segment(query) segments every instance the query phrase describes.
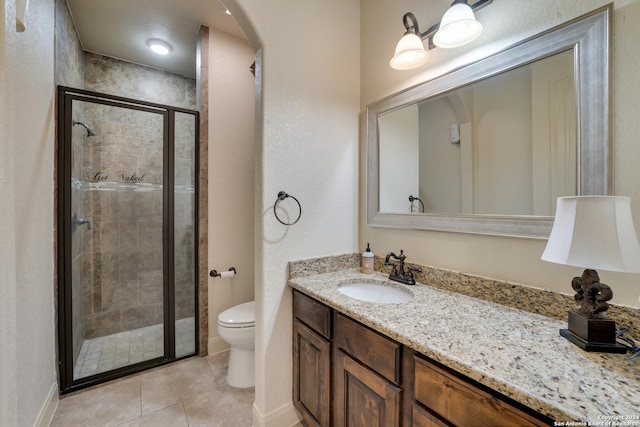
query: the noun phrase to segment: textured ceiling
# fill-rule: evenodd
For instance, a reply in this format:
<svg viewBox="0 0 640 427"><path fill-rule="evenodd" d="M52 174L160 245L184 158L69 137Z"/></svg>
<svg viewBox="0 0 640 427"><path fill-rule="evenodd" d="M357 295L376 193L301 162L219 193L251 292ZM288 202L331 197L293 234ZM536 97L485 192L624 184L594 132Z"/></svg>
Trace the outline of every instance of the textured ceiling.
<svg viewBox="0 0 640 427"><path fill-rule="evenodd" d="M225 13L225 10L217 0L67 0L84 50L141 64L195 78L196 64L196 40L200 24L235 36L245 38L234 19ZM146 43L149 38L158 38L166 41L174 47L169 55L162 56L154 53L148 48Z"/></svg>

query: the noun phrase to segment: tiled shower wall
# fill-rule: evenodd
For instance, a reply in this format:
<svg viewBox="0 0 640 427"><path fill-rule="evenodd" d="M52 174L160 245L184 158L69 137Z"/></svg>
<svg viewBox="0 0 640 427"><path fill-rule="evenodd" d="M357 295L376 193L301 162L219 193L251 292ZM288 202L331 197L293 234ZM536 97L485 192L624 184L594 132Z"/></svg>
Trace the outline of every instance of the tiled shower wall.
<svg viewBox="0 0 640 427"><path fill-rule="evenodd" d="M162 115L90 103L83 106L85 122L97 132L96 136L84 139L83 184L83 212L92 222L92 230L84 233L82 265L85 338L92 338L163 322L162 297L162 218L163 212L162 185ZM195 80L91 53L84 53L85 89L94 91L196 110ZM195 122L192 116L178 113L176 117L176 219L175 223L176 265L176 315L177 319L194 316L193 220L194 206L193 186ZM117 182L116 189L99 189L98 182Z"/></svg>
<svg viewBox="0 0 640 427"><path fill-rule="evenodd" d="M162 115L90 103L84 106L86 122L97 132L96 136L84 139L83 190L84 213L92 222L92 231L84 230L83 275L83 299L86 339L161 323L163 318L162 281L162 218L163 194L161 190L162 178ZM128 184L124 178L141 177L140 186L149 185L149 191L137 191L138 183ZM105 188L96 185L104 182L114 183Z"/></svg>
<svg viewBox="0 0 640 427"><path fill-rule="evenodd" d="M98 92L183 108L197 110L196 99L196 79L186 77L101 55L84 52L84 79L85 89Z"/></svg>
<svg viewBox="0 0 640 427"><path fill-rule="evenodd" d="M79 88L84 88L83 73L83 52L81 44L76 32L74 23L65 0L56 0L55 4L56 22L56 32L55 77L57 85ZM82 286L72 286L72 299L80 303L74 304L73 323L73 347L75 351L74 361L84 339L84 330L82 298ZM83 251L81 234L75 234L73 238L72 269L73 283L82 284L82 257ZM85 132L80 127L75 127L72 136L72 148L75 161L72 167L73 176L80 176L82 165L82 139ZM72 209L82 217L82 204L79 189L72 189L72 198L73 204ZM74 114L73 120L84 121L82 110L76 110Z"/></svg>
<svg viewBox="0 0 640 427"><path fill-rule="evenodd" d="M199 321L199 353L202 357L208 354L209 327L208 322L209 315L208 296L208 219L208 178L209 122L209 28L201 25L197 40L197 62L196 69L197 81L196 94L200 113L199 118L199 164L197 181L199 185L198 212L198 241L199 263L197 270L199 289L198 307Z"/></svg>

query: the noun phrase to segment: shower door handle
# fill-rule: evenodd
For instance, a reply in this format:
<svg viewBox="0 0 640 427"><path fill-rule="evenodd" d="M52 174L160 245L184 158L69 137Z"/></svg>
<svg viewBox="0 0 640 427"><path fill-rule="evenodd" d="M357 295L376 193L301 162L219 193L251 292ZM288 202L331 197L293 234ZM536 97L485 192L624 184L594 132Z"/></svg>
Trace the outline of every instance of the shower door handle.
<svg viewBox="0 0 640 427"><path fill-rule="evenodd" d="M73 212L72 215L71 231L74 232L77 230L78 226L87 224L87 230L91 230L92 226L91 227L91 223L90 219L78 218L76 212Z"/></svg>

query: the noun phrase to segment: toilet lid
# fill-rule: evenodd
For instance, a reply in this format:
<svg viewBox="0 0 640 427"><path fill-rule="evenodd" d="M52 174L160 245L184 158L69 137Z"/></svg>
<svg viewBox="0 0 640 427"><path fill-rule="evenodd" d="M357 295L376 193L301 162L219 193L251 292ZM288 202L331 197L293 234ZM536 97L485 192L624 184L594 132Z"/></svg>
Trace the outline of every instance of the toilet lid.
<svg viewBox="0 0 640 427"><path fill-rule="evenodd" d="M244 303L230 308L222 312L218 317L218 323L226 327L246 327L255 325L255 308L254 301Z"/></svg>

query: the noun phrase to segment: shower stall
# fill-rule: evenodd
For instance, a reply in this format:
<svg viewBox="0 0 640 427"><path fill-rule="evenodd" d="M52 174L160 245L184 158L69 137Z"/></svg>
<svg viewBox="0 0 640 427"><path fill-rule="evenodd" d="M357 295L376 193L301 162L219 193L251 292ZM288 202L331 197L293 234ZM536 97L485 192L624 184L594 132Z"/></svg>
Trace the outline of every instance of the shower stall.
<svg viewBox="0 0 640 427"><path fill-rule="evenodd" d="M58 326L60 389L64 393L196 354L198 350L197 297L197 226L198 112L184 109L60 86L58 93Z"/></svg>

